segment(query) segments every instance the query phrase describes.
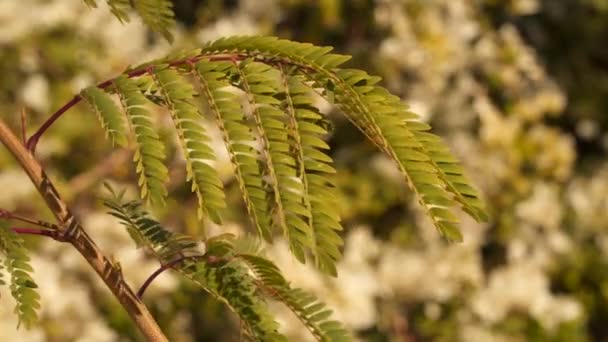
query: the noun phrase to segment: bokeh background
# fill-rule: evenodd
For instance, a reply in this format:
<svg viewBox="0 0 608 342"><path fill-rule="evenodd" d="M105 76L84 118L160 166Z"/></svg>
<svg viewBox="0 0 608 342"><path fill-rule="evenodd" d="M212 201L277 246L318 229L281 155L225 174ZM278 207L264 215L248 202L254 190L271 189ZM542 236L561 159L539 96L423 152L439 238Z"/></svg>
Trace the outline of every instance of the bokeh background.
<svg viewBox="0 0 608 342"><path fill-rule="evenodd" d="M407 102L446 139L487 201L492 220L480 225L461 215L465 243L448 245L439 237L389 160L374 149L340 114L328 107L334 126L328 138L336 164L346 245L336 280L295 262L281 242L268 250L294 285L316 292L362 341L604 341L608 339L608 49L608 0L174 0L179 25L173 47L146 29L136 18L123 26L104 8L90 11L81 0L0 0L0 115L18 131L20 108L27 109L29 133L82 88L119 74L124 68L181 48L191 48L218 37L237 34L264 34L335 47L335 51L354 55L350 65L382 76L384 85ZM120 262L129 282L137 288L158 265L136 250L123 229L100 207L101 180L108 179L136 194L130 152L110 149L94 115L80 105L69 112L40 140L38 156L99 245ZM0 288L0 341L130 341L138 338L126 315L76 252L55 242L28 237L42 300L41 323L30 330L18 329L7 288ZM237 341L239 322L220 305L168 272L158 279L146 295L147 302L172 341ZM173 172L169 206L155 213L171 228L196 235L246 231L244 212L226 159L218 163L228 189L233 210L222 227L196 222L195 203L179 171ZM4 150L0 148L0 207L28 215L52 220L28 179ZM278 304L275 309L292 341L306 341L306 330ZM178 170L183 161L173 148L169 162ZM167 128L164 139L174 140Z"/></svg>

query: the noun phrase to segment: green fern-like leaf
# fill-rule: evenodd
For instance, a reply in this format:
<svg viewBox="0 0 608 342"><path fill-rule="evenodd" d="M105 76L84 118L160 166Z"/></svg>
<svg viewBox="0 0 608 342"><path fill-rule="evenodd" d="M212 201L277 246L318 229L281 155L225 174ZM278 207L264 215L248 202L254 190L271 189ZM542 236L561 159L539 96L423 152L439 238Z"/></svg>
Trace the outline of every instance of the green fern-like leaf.
<svg viewBox="0 0 608 342"><path fill-rule="evenodd" d="M440 232L449 240L460 241L462 237L458 229L456 217L448 209L458 202L468 214L479 220L485 219L486 215L477 194L465 179L457 162L443 145L427 141L428 135L421 135L426 129L426 125L420 122L417 116L409 111L399 98L392 95L385 89L376 85L381 78L369 76L363 71L337 68L350 57L331 53L331 47L317 47L309 44L280 40L273 37L230 37L209 44L202 49L203 54L228 53L249 54L256 59L268 63L282 63L300 68L299 72L319 88L324 89L323 95L340 108L351 122L357 127L381 150L395 160L411 187L418 194L418 199Z"/></svg>
<svg viewBox="0 0 608 342"><path fill-rule="evenodd" d="M199 254L198 243L186 236L170 232L163 227L156 221L150 218L148 213L142 209L141 202L137 201L121 202L121 198L115 196L104 201L104 205L110 210L109 214L119 219L120 223L125 227L137 246L146 248L159 259L162 264L168 263L180 257Z"/></svg>
<svg viewBox="0 0 608 342"><path fill-rule="evenodd" d="M82 98L89 104L97 115L106 133L106 138L109 138L113 144L121 146L127 146L127 139L124 133L125 131L123 116L119 109L106 92L94 86L92 86L83 90L81 93Z"/></svg>
<svg viewBox="0 0 608 342"><path fill-rule="evenodd" d="M237 260L233 259L229 261L215 261L220 256L214 255L207 255L214 257L212 262L201 262L195 263L188 267L191 272L189 276L194 282L202 286L214 296L225 302L247 324L246 331L250 337L257 341L288 341L285 337L278 332L279 325L268 311L267 305L259 295L253 279L246 268Z"/></svg>
<svg viewBox="0 0 608 342"><path fill-rule="evenodd" d="M129 22L130 18L128 12L131 8L132 0L106 0L112 14L122 23Z"/></svg>
<svg viewBox="0 0 608 342"><path fill-rule="evenodd" d="M313 295L301 289L293 288L289 285L276 265L269 260L258 255L246 254L238 254L237 257L243 259L252 270L258 279L258 285L263 292L270 297L285 304L300 320L311 332L319 341L330 341L334 342L351 340L351 336L341 323L330 319L332 312L321 302Z"/></svg>
<svg viewBox="0 0 608 342"><path fill-rule="evenodd" d="M196 64L196 73L206 100L220 130L229 153L238 183L249 215L260 236L268 241L272 241L268 211L267 194L262 179L262 173L258 158L258 151L254 148L255 140L252 130L248 127L237 95L227 89L231 85L227 79L227 75L234 65L229 62L212 62L202 61Z"/></svg>
<svg viewBox="0 0 608 342"><path fill-rule="evenodd" d="M305 221L310 214L302 203L303 191L303 185L297 175L296 160L290 153L290 147L285 114L280 107L281 102L274 95L280 90L280 79L276 69L261 63L245 61L236 67L240 70L241 81L243 88L247 94L256 126L263 142L262 148L265 171L271 192L271 197L275 199L271 207L271 215L275 226L281 228L288 241L292 252L299 261L304 262L306 250L312 247L313 234L311 228Z"/></svg>
<svg viewBox="0 0 608 342"><path fill-rule="evenodd" d="M112 14L122 23L129 22L130 18L129 13L131 9L135 10L145 24L151 29L162 34L167 41L173 42L173 36L169 30L175 26L175 15L173 11L173 5L171 1L167 0L106 0ZM97 0L83 0L88 7L97 8Z"/></svg>
<svg viewBox="0 0 608 342"><path fill-rule="evenodd" d="M15 233L11 229L7 222L0 220L0 253L4 255L4 266L11 277L10 282L10 288L11 294L16 302L14 313L19 317L19 324L23 324L27 328L37 321L37 311L40 307L40 297L37 291L37 286L31 275L32 269L27 251L23 245L23 240Z"/></svg>
<svg viewBox="0 0 608 342"><path fill-rule="evenodd" d="M314 100L311 89L305 85L300 77L291 77L282 70L283 83L285 90L285 98L283 102L288 116L288 128L290 136L290 145L296 158L297 170L297 176L302 186L302 194L301 198L303 205L300 209L312 232L312 249L317 267L323 271L333 275L337 274L335 263L342 257L339 248L344 242L336 232L342 230L334 191L335 187L327 176L335 172L332 158L322 151L330 148L321 138L327 132L321 125L323 117L314 105Z"/></svg>
<svg viewBox="0 0 608 342"><path fill-rule="evenodd" d="M134 159L139 177L139 183L141 191L141 197L149 200L153 203L163 204L167 193L165 184L168 180L168 171L163 162L165 158L165 148L158 135L151 120L149 111L146 107L148 102L139 89L136 82L124 76L116 78L114 83L121 99L124 108L129 120L136 139L136 147Z"/></svg>
<svg viewBox="0 0 608 342"><path fill-rule="evenodd" d="M196 107L192 102L195 92L191 84L184 80L177 71L165 68L161 70L157 69L154 73L154 79L164 99L170 110L183 149L187 164L187 177L192 183L192 191L196 193L199 203L199 217L207 216L217 223L221 223L221 217L220 213L226 206L222 183L216 170L213 165L215 161L215 154L210 144L210 140L205 130L201 124L201 116Z"/></svg>
<svg viewBox="0 0 608 342"><path fill-rule="evenodd" d="M268 311L267 307L256 291L254 281L244 266L235 261L230 261L231 247L219 240L208 242L206 254L202 256L197 249L198 243L185 235L180 235L170 232L150 217L141 207L141 203L134 201L121 203L122 198L113 194L112 198L106 200L105 204L110 210L110 214L118 218L138 244L145 247L155 255L163 265L181 258L183 262L172 267L209 293L217 299L223 302L246 323L248 332L256 341L283 341L287 340L277 331L278 325Z"/></svg>
<svg viewBox="0 0 608 342"><path fill-rule="evenodd" d="M169 30L171 28L175 25L175 21L172 2L168 0L136 0L138 1L133 1L135 9L139 14L145 24L153 30L162 34L169 42L173 42L173 37Z"/></svg>
<svg viewBox="0 0 608 342"><path fill-rule="evenodd" d="M380 78L369 75L363 71L339 67L350 57L331 53L331 48L277 39L273 37L232 37L213 42L200 49L174 55L148 63L117 78L107 92L117 91L135 134L137 170L143 197L157 203L165 197L166 167L162 164L164 149L155 132L146 105L150 100L170 110L186 159L188 172L202 212L219 223L218 211L225 205L222 184L211 166L215 157L192 99L200 97L222 133L248 213L259 233L266 241L272 241L272 226L282 231L297 259L303 262L311 255L319 269L335 276L342 241L338 233L342 228L337 210L335 191L329 175L335 172L324 141L323 117L315 107L312 92L317 92L340 108L349 120L375 145L394 160L422 206L441 234L449 240L458 241L462 239L457 220L450 208L458 206L477 220L487 219L481 200L464 175L463 169L440 138L429 132L430 127L413 114L400 100L378 85ZM97 88L89 88L83 94L100 114L104 127L111 132L120 131L111 119L117 116L110 99ZM198 97L195 88L184 78L187 74L194 75L203 96ZM247 101L247 106L243 105L235 87L240 89Z"/></svg>
<svg viewBox="0 0 608 342"><path fill-rule="evenodd" d="M447 239L453 241L462 241L462 236L458 228L458 221L456 217L449 209L456 203L450 194L453 190L458 198L464 198L458 191L457 187L451 187L438 164L434 159L456 162L447 149L441 149L442 155L432 153L426 149L424 143L419 140L422 132L428 130L428 125L421 123L416 115L408 111L406 106L401 103L400 99L392 95L385 89L375 85L378 80L361 71L341 70L337 73L343 80L342 90L345 94L335 93L335 102L342 101L342 107L352 112L361 111L351 119L363 131L367 131L367 135L385 152L394 159L405 176L412 189L417 193L419 202L426 210L429 216L442 235ZM476 192L471 191L468 195L477 198ZM467 206L472 201L462 201ZM429 132L423 137L432 137ZM433 141L442 141L437 137ZM475 214L475 219L482 218ZM466 206L464 211L470 212Z"/></svg>

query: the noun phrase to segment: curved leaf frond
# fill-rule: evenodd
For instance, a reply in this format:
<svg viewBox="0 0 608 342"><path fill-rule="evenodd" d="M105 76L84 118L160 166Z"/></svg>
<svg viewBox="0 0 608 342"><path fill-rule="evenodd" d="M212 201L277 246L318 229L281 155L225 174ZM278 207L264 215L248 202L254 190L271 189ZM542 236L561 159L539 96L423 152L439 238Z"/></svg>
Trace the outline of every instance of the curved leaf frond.
<svg viewBox="0 0 608 342"><path fill-rule="evenodd" d="M258 255L246 254L238 254L237 257L243 259L248 266L252 269L258 280L258 285L263 292L270 297L285 304L311 332L319 341L330 341L334 342L343 341L351 341L351 336L341 323L330 319L333 312L329 309L313 295L301 289L291 287L275 264L269 260Z"/></svg>
<svg viewBox="0 0 608 342"><path fill-rule="evenodd" d="M251 107L251 111L258 131L263 142L262 151L265 168L265 179L268 183L274 202L271 207L271 215L274 226L281 228L288 241L292 252L299 261L304 262L306 250L312 247L312 230L305 220L308 213L302 203L303 187L301 180L297 177L296 162L295 158L291 155L285 115L280 107L281 101L275 97L280 88L280 79L277 70L265 64L246 60L237 66L241 77L242 86L247 94Z"/></svg>
<svg viewBox="0 0 608 342"><path fill-rule="evenodd" d="M173 10L173 5L171 1L167 0L139 0L133 1L135 9L141 17L144 23L153 30L162 34L167 41L173 42L173 37L169 30L171 28L175 26L175 16Z"/></svg>
<svg viewBox="0 0 608 342"><path fill-rule="evenodd" d="M196 107L192 102L195 94L194 88L176 70L165 68L156 68L153 74L153 78L165 102L170 110L186 160L187 170L187 177L192 183L192 190L197 196L199 204L199 217L207 216L217 223L221 223L221 217L220 212L226 207L222 181L213 165L216 160L215 154L210 144L210 140L204 128L201 124L201 116Z"/></svg>
<svg viewBox="0 0 608 342"><path fill-rule="evenodd" d="M457 218L448 210L456 203L460 204L464 210L478 220L484 220L486 216L477 192L470 186L470 182L464 178L460 167L445 146L427 140L428 134L421 135L419 131L425 131L426 124L422 123L416 115L410 112L398 97L392 95L385 89L376 85L381 78L370 76L359 70L337 68L351 57L330 53L331 47L317 47L310 44L282 40L272 37L250 37L242 36L226 38L210 43L201 50L205 54L228 53L248 55L257 60L272 64L285 64L298 67L300 73L315 83L316 87L324 89L323 95L340 108L351 122L358 128L381 150L390 156L398 165L411 187L418 195L418 199L440 232L449 240L461 240L462 238L457 226Z"/></svg>
<svg viewBox="0 0 608 342"><path fill-rule="evenodd" d="M106 138L109 138L113 144L121 146L127 146L127 139L125 135L125 128L122 114L114 102L107 93L95 86L91 86L81 91L80 95L91 107L97 115L106 134Z"/></svg>
<svg viewBox="0 0 608 342"><path fill-rule="evenodd" d="M327 176L335 172L332 158L322 151L330 147L320 138L328 132L321 126L323 118L314 104L314 99L311 89L304 84L301 77L290 76L281 68L285 97L283 103L288 116L288 127L292 152L296 156L297 176L302 186L303 195L301 199L304 205L298 208L312 231L312 251L317 267L323 271L333 275L337 274L335 263L342 257L339 248L344 242L336 232L342 230L338 212L334 185Z"/></svg>
<svg viewBox="0 0 608 342"><path fill-rule="evenodd" d="M199 95L219 128L229 154L248 214L261 237L271 243L274 226L283 232L295 257L303 262L311 255L320 270L336 275L335 263L341 258L340 218L331 176L335 171L325 140L324 117L315 106L314 91L336 105L355 126L382 152L392 158L417 199L441 234L448 240L457 241L462 239L456 215L450 210L457 205L477 220L487 219L480 197L464 176L463 169L442 140L429 132L430 127L397 98L378 84L381 79L360 70L340 68L350 57L331 53L331 48L267 37L231 37L212 42L200 49L172 55L129 70L115 80L114 84L135 134L137 171L143 198L159 203L166 194L167 169L163 164L164 150L145 106L151 101L170 110L186 158L188 173L199 202L199 210L219 223L218 211L225 205L222 184L211 165L215 157L193 101ZM114 119L116 112L109 97L95 88L89 88L82 93L98 112L109 135L120 130ZM197 88L193 87L185 77L196 78ZM114 92L110 86L105 92Z"/></svg>
<svg viewBox="0 0 608 342"><path fill-rule="evenodd" d="M222 134L226 146L235 172L236 179L238 183L250 218L260 235L267 241L272 240L268 211L267 194L262 179L262 173L258 158L258 152L255 148L255 137L252 131L247 125L239 100L238 96L227 89L230 85L226 77L233 64L229 62L214 62L200 61L196 66L196 74L206 101Z"/></svg>
<svg viewBox="0 0 608 342"><path fill-rule="evenodd" d="M165 148L154 128L149 112L146 106L148 102L144 96L140 91L136 82L124 76L120 76L114 82L124 108L136 138L136 148L134 158L136 165L136 170L139 175L139 184L141 191L141 197L149 200L153 203L157 203L162 204L167 195L167 191L165 185L168 180L168 171L163 162L165 158Z"/></svg>
<svg viewBox="0 0 608 342"><path fill-rule="evenodd" d="M173 233L167 230L156 221L150 218L148 213L142 209L142 204L138 201L134 201L122 202L122 197L114 194L114 198L109 198L104 201L104 205L110 210L109 214L119 219L119 221L125 228L138 247L146 248L163 264L168 263L178 258L199 253L197 242L184 235Z"/></svg>
<svg viewBox="0 0 608 342"><path fill-rule="evenodd" d="M11 294L16 302L14 312L18 317L19 321L19 325L22 324L27 328L37 321L38 317L37 311L40 307L40 297L37 291L37 286L31 275L33 271L29 261L28 251L25 248L23 239L10 229L10 225L6 222L0 219L0 258L3 258L4 266L11 277L9 286Z"/></svg>
<svg viewBox="0 0 608 342"><path fill-rule="evenodd" d="M173 5L171 1L167 0L106 0L112 14L122 23L130 21L129 11L134 9L141 18L145 25L154 31L161 33L168 42L173 42L173 36L169 30L175 26L175 15L173 11ZM88 7L97 8L97 0L83 0Z"/></svg>
<svg viewBox="0 0 608 342"><path fill-rule="evenodd" d="M257 291L254 280L243 265L231 257L231 247L217 239L210 239L206 246L206 252L203 256L197 249L198 243L190 237L173 233L163 227L156 221L149 217L148 213L141 209L141 203L134 201L123 203L121 197L114 194L113 198L106 199L105 204L110 210L110 214L118 218L138 244L144 246L156 256L163 265L181 258L182 262L173 266L175 270L198 285L215 298L225 303L246 325L246 330L256 341L286 341L285 337L278 332L279 326L269 312L266 304Z"/></svg>
<svg viewBox="0 0 608 342"><path fill-rule="evenodd" d="M206 254L210 259L206 262L193 263L188 267L190 279L207 289L214 297L219 298L229 306L246 324L246 331L255 341L287 341L286 337L278 332L279 325L268 311L268 307L258 292L253 279L246 268L237 260L223 261L218 255Z"/></svg>

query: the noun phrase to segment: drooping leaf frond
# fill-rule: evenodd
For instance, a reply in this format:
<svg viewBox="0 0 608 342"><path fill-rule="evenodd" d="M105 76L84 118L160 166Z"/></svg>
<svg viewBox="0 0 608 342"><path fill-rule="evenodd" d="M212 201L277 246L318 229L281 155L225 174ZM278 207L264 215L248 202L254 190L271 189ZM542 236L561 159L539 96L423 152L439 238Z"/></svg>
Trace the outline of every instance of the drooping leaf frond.
<svg viewBox="0 0 608 342"><path fill-rule="evenodd" d="M262 147L266 178L272 191L270 196L274 198L271 208L271 215L274 225L281 228L289 243L292 252L299 261L304 262L306 250L312 247L313 234L311 228L305 221L310 214L303 204L303 184L297 176L296 159L290 152L289 136L285 119L285 114L280 107L281 102L274 96L280 89L280 76L275 69L263 63L244 61L238 67L243 88L247 94L251 107L252 114L263 143Z"/></svg>
<svg viewBox="0 0 608 342"><path fill-rule="evenodd" d="M211 294L225 302L247 324L246 329L247 334L256 341L287 341L286 337L278 332L279 325L268 311L267 305L257 290L254 280L249 273L247 268L236 259L223 260L226 256L210 254L206 254L210 259L206 262L199 262L188 266L189 277L196 283L206 288Z"/></svg>
<svg viewBox="0 0 608 342"><path fill-rule="evenodd" d="M12 231L8 223L0 219L0 258L3 258L4 267L10 275L10 292L16 302L14 313L18 316L19 324L23 324L27 328L37 321L38 316L37 311L40 307L40 297L37 291L37 286L31 275L33 270L29 263L30 259L27 251L23 245L23 239Z"/></svg>
<svg viewBox="0 0 608 342"><path fill-rule="evenodd" d="M173 36L169 30L175 26L175 15L173 11L173 5L171 1L167 0L106 0L112 14L121 22L129 22L130 18L129 14L130 10L135 10L141 18L145 25L154 31L161 33L168 42L173 42ZM83 0L88 7L97 8L97 0Z"/></svg>
<svg viewBox="0 0 608 342"><path fill-rule="evenodd" d="M429 132L429 127L397 97L378 85L380 79L359 70L339 68L350 57L331 53L331 49L269 37L231 37L209 43L201 49L177 54L142 65L117 78L106 91L118 93L135 136L137 169L143 198L164 199L167 170L163 164L164 150L145 107L150 101L169 109L185 155L189 174L202 211L217 221L224 199L222 184L211 166L214 158L205 129L201 125L194 99L200 99L222 134L247 211L260 236L270 242L276 229L283 232L295 257L302 262L311 256L320 270L335 276L342 244L340 219L331 175L335 170L325 140L324 117L315 106L314 91L336 105L355 126L382 152L392 158L421 205L442 235L448 240L457 241L462 239L457 220L451 209L457 205L477 220L484 220L486 215L478 195L464 175L463 169L442 140ZM189 84L192 75L196 86Z"/></svg>
<svg viewBox="0 0 608 342"><path fill-rule="evenodd" d="M91 86L81 91L81 96L91 107L98 117L106 133L106 138L109 138L113 144L126 147L127 143L123 118L123 115L108 94L95 86Z"/></svg>
<svg viewBox="0 0 608 342"><path fill-rule="evenodd" d="M342 230L335 196L332 190L334 185L326 175L335 173L332 158L322 151L330 148L321 138L328 132L321 125L323 118L314 104L314 100L311 89L304 84L301 77L287 75L285 71L281 68L285 98L283 104L288 115L288 127L291 148L296 159L297 169L297 177L302 185L302 194L301 199L304 205L300 208L312 232L312 250L315 262L320 269L335 276L337 272L335 266L336 261L342 257L339 248L343 243L341 237L335 232Z"/></svg>
<svg viewBox="0 0 608 342"><path fill-rule="evenodd" d="M424 131L426 126L395 96L391 95L386 89L376 85L381 78L369 76L364 71L337 68L350 57L331 53L331 48L277 39L273 37L230 37L209 44L202 49L203 55L226 54L248 55L257 60L270 64L284 64L297 67L299 73L315 83L315 87L323 89L323 95L340 108L351 122L358 128L381 150L395 160L411 187L416 193L420 202L440 232L449 240L461 240L456 218L448 209L456 203L460 204L464 210L478 220L485 220L485 214L477 193L463 176L460 167L444 145L427 142L430 132L420 136L419 131Z"/></svg>
<svg viewBox="0 0 608 342"><path fill-rule="evenodd" d="M112 14L122 23L130 22L129 11L131 7L132 0L106 0ZM93 0L84 0L87 1L95 1Z"/></svg>
<svg viewBox="0 0 608 342"><path fill-rule="evenodd" d="M166 68L158 69L152 74L158 88L161 92L163 98L170 110L187 163L187 177L192 183L192 190L197 196L199 204L199 217L207 216L217 223L221 223L221 217L220 213L226 206L222 183L216 170L213 165L216 159L215 154L210 144L210 140L204 128L201 124L201 116L196 107L192 102L195 94L194 88L175 70Z"/></svg>
<svg viewBox="0 0 608 342"><path fill-rule="evenodd" d="M287 341L277 330L278 325L268 311L267 305L256 290L254 280L248 272L246 267L231 257L229 246L218 240L211 240L207 243L205 255L201 254L197 249L198 243L189 237L171 232L163 227L149 216L141 207L141 203L134 201L122 203L122 198L114 194L113 198L107 199L104 204L110 209L110 214L118 218L138 244L145 247L155 255L163 265L176 261L183 260L172 267L181 274L195 283L215 298L225 303L246 325L248 334L257 341Z"/></svg>
<svg viewBox="0 0 608 342"><path fill-rule="evenodd" d="M270 297L285 304L300 320L311 332L319 341L350 341L351 337L347 330L344 328L340 322L330 319L332 312L321 302L313 295L303 290L296 288L292 288L282 275L282 273L274 263L263 257L251 254L237 254L237 257L242 259L252 270L258 280L258 285L263 292Z"/></svg>
<svg viewBox="0 0 608 342"><path fill-rule="evenodd" d="M202 61L196 64L196 73L209 108L212 113L221 132L232 162L237 180L250 218L260 235L267 241L272 240L268 210L267 196L263 181L261 168L258 161L258 151L254 148L255 140L252 130L248 127L237 95L227 90L230 85L227 79L228 72L234 65L229 62L210 62Z"/></svg>
<svg viewBox="0 0 608 342"><path fill-rule="evenodd" d="M444 141L439 137L425 131L431 128L427 126L422 129L411 128L417 138L422 144L424 151L430 155L431 161L437 166L441 178L446 184L449 191L455 196L455 200L460 203L464 211L479 221L487 221L488 217L483 204L479 198L477 191L469 185L470 183L464 175L464 169L456 158L450 152ZM407 126L412 126L409 122Z"/></svg>
<svg viewBox="0 0 608 342"><path fill-rule="evenodd" d="M196 255L198 251L198 243L186 236L173 233L165 229L156 221L150 218L147 212L143 210L139 201L120 202L121 198L116 197L104 200L104 205L110 210L109 214L119 219L120 223L124 226L138 247L144 247L158 258L161 263L165 264L185 255Z"/></svg>
<svg viewBox="0 0 608 342"><path fill-rule="evenodd" d="M153 30L162 34L166 40L173 43L173 37L169 30L171 28L175 26L175 21L172 2L168 0L138 0L132 1L136 10L141 17L144 23Z"/></svg>
<svg viewBox="0 0 608 342"><path fill-rule="evenodd" d="M137 165L136 169L139 176L139 184L141 191L141 197L149 200L153 203L163 203L167 193L165 185L168 179L168 171L163 162L165 158L165 148L158 135L151 120L150 113L146 107L148 102L139 89L136 83L125 76L120 76L114 82L124 108L129 120L136 139L136 147L134 159Z"/></svg>

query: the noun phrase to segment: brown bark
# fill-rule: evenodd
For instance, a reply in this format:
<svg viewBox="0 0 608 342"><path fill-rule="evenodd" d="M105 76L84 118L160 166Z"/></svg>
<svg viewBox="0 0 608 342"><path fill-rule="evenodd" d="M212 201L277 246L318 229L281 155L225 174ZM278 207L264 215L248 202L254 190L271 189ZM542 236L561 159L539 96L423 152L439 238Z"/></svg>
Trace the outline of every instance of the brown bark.
<svg viewBox="0 0 608 342"><path fill-rule="evenodd" d="M168 341L143 302L135 294L124 279L120 267L114 264L106 257L89 236L78 221L72 214L67 205L60 197L56 189L38 162L22 143L0 118L0 140L17 160L21 167L25 171L40 194L58 221L59 233L63 240L73 245L81 254L100 277L125 309L145 338L149 341Z"/></svg>

